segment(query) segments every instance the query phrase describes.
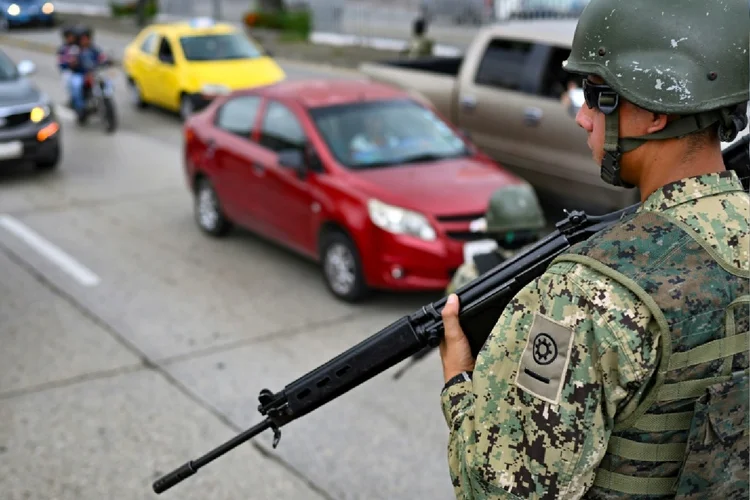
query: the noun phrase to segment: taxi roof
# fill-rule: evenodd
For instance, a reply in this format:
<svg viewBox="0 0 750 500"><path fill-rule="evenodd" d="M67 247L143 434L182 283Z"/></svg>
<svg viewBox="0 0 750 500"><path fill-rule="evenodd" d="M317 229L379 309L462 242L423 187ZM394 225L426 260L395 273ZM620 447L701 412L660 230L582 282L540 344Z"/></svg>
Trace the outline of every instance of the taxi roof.
<svg viewBox="0 0 750 500"><path fill-rule="evenodd" d="M304 80L286 80L258 89L265 97L296 101L304 107L311 108L368 101L408 98L411 96L405 91L388 85L362 79L308 79Z"/></svg>

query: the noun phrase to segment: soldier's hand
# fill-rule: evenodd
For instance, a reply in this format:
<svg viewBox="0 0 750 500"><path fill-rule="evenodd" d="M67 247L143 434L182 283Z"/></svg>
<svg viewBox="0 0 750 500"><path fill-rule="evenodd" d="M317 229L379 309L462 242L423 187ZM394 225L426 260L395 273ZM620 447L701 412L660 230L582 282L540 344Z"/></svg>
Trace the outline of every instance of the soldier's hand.
<svg viewBox="0 0 750 500"><path fill-rule="evenodd" d="M443 367L445 382L464 371L473 371L475 362L472 356L470 346L467 338L462 330L458 320L459 304L458 296L452 293L448 297L446 304L443 309L441 314L444 322L445 334L439 348Z"/></svg>

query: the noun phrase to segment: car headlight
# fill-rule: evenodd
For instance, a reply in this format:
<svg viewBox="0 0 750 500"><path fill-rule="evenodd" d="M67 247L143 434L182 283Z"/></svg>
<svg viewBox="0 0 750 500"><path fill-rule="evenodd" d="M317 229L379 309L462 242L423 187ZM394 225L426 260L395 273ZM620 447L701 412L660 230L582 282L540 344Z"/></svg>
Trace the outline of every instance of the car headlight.
<svg viewBox="0 0 750 500"><path fill-rule="evenodd" d="M424 240L431 241L436 239L436 232L425 216L416 212L387 204L375 199L368 200L368 210L371 221L378 227L386 231L396 234L401 234L410 235Z"/></svg>
<svg viewBox="0 0 750 500"><path fill-rule="evenodd" d="M54 5L50 2L48 2L43 5L41 9L43 13L48 15L53 13L54 11Z"/></svg>
<svg viewBox="0 0 750 500"><path fill-rule="evenodd" d="M230 88L224 85L216 84L206 84L201 87L201 93L207 95L224 95L230 93Z"/></svg>
<svg viewBox="0 0 750 500"><path fill-rule="evenodd" d="M33 123L38 123L50 116L51 112L51 106L44 104L46 105L37 106L32 109L30 113L30 118Z"/></svg>
<svg viewBox="0 0 750 500"><path fill-rule="evenodd" d="M21 10L18 4L11 4L7 9L7 14L11 16L16 16L20 14Z"/></svg>

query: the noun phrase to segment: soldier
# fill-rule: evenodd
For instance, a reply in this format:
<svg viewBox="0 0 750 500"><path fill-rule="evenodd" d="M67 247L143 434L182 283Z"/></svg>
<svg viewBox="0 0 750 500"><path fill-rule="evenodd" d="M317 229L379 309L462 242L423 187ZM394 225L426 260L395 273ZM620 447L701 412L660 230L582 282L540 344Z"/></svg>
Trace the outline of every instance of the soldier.
<svg viewBox="0 0 750 500"><path fill-rule="evenodd" d="M440 399L450 432L447 458L457 498L571 499L748 498L748 385L750 278L750 198L735 172L724 170L720 141L730 141L748 125L745 113L749 91L747 3L743 0L628 0L591 0L579 19L566 69L582 76L586 103L576 116L606 183L640 189L641 201L638 211L555 259L543 275L516 294L502 314L475 361L457 319L458 299L453 293L443 311L445 338L440 347L445 383Z"/></svg>
<svg viewBox="0 0 750 500"><path fill-rule="evenodd" d="M546 223L543 213L533 188L525 183L505 186L495 191L489 201L485 217L479 220L474 231L485 233L497 242L497 248L490 252L475 255L460 266L446 290L448 295L511 257L518 251L538 240Z"/></svg>
<svg viewBox="0 0 750 500"><path fill-rule="evenodd" d="M407 48L404 50L408 58L413 59L432 56L433 51L434 41L426 35L427 23L424 18L419 18L414 21L412 37Z"/></svg>

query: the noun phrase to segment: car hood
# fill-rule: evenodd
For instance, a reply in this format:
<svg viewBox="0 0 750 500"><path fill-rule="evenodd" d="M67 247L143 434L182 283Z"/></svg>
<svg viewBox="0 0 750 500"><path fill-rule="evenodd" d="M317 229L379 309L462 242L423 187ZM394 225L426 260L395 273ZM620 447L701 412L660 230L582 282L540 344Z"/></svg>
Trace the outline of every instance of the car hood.
<svg viewBox="0 0 750 500"><path fill-rule="evenodd" d="M372 196L378 197L381 201L435 216L478 214L484 213L492 193L500 187L523 182L520 178L498 167L489 165L472 159L462 158L433 162L356 171L356 176L364 189Z"/></svg>
<svg viewBox="0 0 750 500"><path fill-rule="evenodd" d="M285 74L275 61L267 56L254 59L246 60L191 62L189 66L193 80L201 86L207 84L224 85L234 90L270 84L275 83L285 78Z"/></svg>
<svg viewBox="0 0 750 500"><path fill-rule="evenodd" d="M22 78L11 81L0 81L0 108L8 107L12 106L30 104L34 104L40 101L42 96L40 91L27 79Z"/></svg>

